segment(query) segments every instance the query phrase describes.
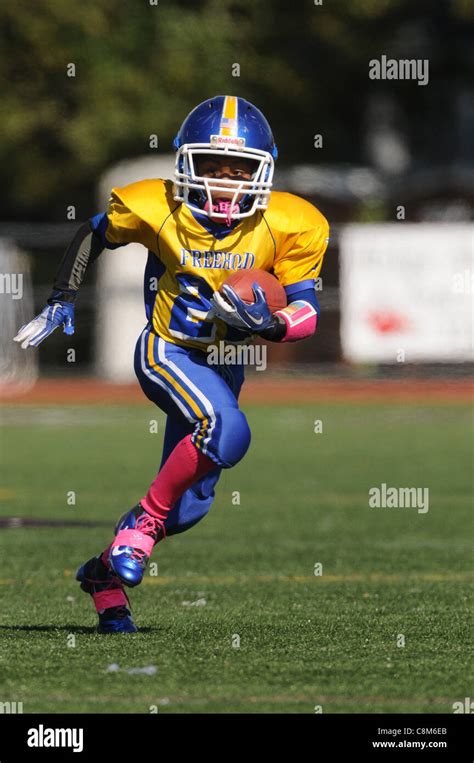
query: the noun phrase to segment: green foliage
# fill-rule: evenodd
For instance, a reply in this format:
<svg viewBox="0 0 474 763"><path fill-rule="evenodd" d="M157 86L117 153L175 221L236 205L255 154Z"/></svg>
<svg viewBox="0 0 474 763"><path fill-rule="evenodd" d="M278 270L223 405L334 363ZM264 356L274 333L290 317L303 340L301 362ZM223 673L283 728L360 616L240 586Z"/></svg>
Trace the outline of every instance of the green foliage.
<svg viewBox="0 0 474 763"><path fill-rule="evenodd" d="M90 199L100 173L114 161L147 153L150 134L158 133L161 151L167 151L185 113L202 100L215 94L234 93L251 99L269 116L284 161L359 161L363 153L361 133L368 88L367 63L371 56L386 52L408 24L421 34L433 3L423 0L415 4L406 0L334 0L317 7L311 0L295 3L280 0L159 0L158 4L118 0L20 0L0 6L0 25L3 31L0 59L0 76L3 82L0 152L0 179L7 190L6 209L10 217L34 216L52 219L62 206L66 188L72 204ZM442 11L449 5L440 2L429 43L436 50L441 44ZM325 134L324 154L312 155L314 133ZM451 13L464 17L466 5L459 0ZM232 63L240 63L241 77L232 77ZM67 77L67 64L75 64L76 77Z"/></svg>

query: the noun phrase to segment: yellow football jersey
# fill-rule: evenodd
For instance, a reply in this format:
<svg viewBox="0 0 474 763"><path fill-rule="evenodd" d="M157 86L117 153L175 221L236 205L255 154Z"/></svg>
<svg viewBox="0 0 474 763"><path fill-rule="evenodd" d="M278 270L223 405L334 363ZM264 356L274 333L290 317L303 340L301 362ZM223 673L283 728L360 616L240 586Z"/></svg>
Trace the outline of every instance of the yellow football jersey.
<svg viewBox="0 0 474 763"><path fill-rule="evenodd" d="M208 345L222 340L237 341L234 330L210 314L212 293L220 288L227 278L241 268L259 268L273 273L284 287L304 281L313 280L319 276L328 241L329 229L327 220L313 205L293 194L272 191L268 208L240 221L230 233L218 239L198 222L186 205L173 199L173 184L171 180L154 179L140 181L121 188L113 189L107 212L108 224L105 238L112 244L140 243L150 251L145 274L145 305L147 316L155 331L167 341L180 345L205 350Z"/></svg>

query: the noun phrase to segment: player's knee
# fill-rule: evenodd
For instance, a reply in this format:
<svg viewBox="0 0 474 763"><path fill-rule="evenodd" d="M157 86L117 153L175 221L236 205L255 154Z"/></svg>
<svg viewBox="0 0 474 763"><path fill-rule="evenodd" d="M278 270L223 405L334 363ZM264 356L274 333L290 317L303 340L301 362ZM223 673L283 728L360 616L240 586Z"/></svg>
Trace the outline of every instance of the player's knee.
<svg viewBox="0 0 474 763"><path fill-rule="evenodd" d="M227 407L222 409L216 416L215 429L215 438L213 438L214 454L219 464L225 468L230 468L239 462L243 457L247 451L250 444L251 436L250 429L245 416L238 408Z"/></svg>

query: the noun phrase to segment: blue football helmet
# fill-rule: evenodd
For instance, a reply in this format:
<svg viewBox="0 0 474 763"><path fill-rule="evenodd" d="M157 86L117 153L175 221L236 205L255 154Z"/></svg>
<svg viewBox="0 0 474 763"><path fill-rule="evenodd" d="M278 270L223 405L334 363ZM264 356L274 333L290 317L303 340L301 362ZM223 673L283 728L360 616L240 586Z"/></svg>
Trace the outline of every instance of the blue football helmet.
<svg viewBox="0 0 474 763"><path fill-rule="evenodd" d="M201 103L186 117L173 143L177 152L175 168L174 199L185 203L191 210L215 219L234 220L251 216L258 210L266 209L270 197L274 168L274 160L279 156L271 129L265 117L254 105L242 98L234 96L217 96ZM251 160L255 167L250 180L206 177L198 175L198 164L203 155L237 157ZM235 191L231 200L223 210L213 203L212 193L217 199L219 192Z"/></svg>

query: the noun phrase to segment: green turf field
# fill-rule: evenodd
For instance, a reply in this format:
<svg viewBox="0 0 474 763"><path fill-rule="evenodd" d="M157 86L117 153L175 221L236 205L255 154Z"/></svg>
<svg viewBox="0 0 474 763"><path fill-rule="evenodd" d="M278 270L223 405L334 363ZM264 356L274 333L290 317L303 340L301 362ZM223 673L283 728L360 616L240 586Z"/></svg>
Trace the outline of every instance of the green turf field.
<svg viewBox="0 0 474 763"><path fill-rule="evenodd" d="M139 499L156 472L164 422L160 414L158 435L148 432L153 406L131 407L6 408L2 413L2 515L109 521L108 527L0 529L0 701L23 702L23 712L279 712L314 713L317 705L325 712L452 712L452 704L472 695L468 649L472 472L469 410L464 406L313 405L286 407L246 407L254 438L244 462L223 474L210 515L190 531L167 540L153 552L159 575L147 575L142 585L130 593L139 635L100 636L94 632L95 615L90 598L81 592L73 576L78 565L108 544L115 519ZM429 487L429 512L422 514L415 508L368 508L368 489L380 485ZM157 667L152 675L127 673L130 668ZM76 491L76 505L67 505L67 492ZM313 432L317 418L323 422L323 433ZM233 492L240 492L240 505L233 505ZM322 564L323 575L314 575L316 563Z"/></svg>

